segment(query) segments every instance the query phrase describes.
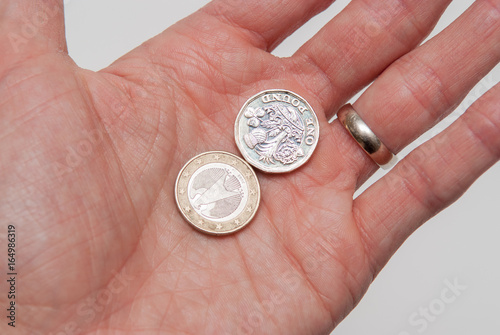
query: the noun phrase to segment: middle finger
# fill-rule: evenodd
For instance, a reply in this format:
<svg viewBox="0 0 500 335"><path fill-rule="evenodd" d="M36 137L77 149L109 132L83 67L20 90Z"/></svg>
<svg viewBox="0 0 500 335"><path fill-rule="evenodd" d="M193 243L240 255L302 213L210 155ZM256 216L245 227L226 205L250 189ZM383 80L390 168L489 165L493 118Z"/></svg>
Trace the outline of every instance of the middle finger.
<svg viewBox="0 0 500 335"><path fill-rule="evenodd" d="M312 87L304 85L311 95L318 98L329 119L332 115L329 111L335 112L341 104L346 101L354 94L369 83L385 69L391 63L417 46L430 32L451 0L435 0L431 1L413 0L370 1L365 0L354 0L307 43L291 58L296 65L297 77L304 83L313 83Z"/></svg>

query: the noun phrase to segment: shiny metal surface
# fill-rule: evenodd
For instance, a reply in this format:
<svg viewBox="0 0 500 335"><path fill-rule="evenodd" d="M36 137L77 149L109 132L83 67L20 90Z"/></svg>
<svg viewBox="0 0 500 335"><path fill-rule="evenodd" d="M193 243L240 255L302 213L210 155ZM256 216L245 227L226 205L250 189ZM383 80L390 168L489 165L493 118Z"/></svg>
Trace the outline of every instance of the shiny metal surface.
<svg viewBox="0 0 500 335"><path fill-rule="evenodd" d="M205 233L217 235L224 235L236 232L248 224L254 216L260 203L260 189L258 179L251 167L239 157L229 153L218 151L202 153L190 160L181 170L177 178L175 189L176 202L180 211L186 220L195 228Z"/></svg>
<svg viewBox="0 0 500 335"><path fill-rule="evenodd" d="M253 166L265 172L276 173L290 172L300 167L310 158L316 147L319 137L319 124L315 112L305 99L289 90L264 90L248 100L238 114L235 124L235 141L244 158Z"/></svg>
<svg viewBox="0 0 500 335"><path fill-rule="evenodd" d="M393 160L394 156L366 124L361 118L350 104L347 104L340 109L337 114L339 120L365 152L380 166L385 166Z"/></svg>

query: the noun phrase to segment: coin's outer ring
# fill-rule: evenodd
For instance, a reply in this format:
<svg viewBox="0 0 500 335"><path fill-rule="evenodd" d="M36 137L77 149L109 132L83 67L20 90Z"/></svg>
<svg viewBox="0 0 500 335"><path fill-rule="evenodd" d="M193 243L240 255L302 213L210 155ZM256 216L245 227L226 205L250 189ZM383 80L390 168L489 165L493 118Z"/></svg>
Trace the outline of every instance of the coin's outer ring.
<svg viewBox="0 0 500 335"><path fill-rule="evenodd" d="M236 232L244 228L254 217L258 210L261 197L260 185L257 176L251 166L246 161L235 155L227 152L219 151L210 151L198 155L189 160L180 171L176 180L175 187L175 198L179 210L185 219L191 226L200 231L207 234L219 236L228 235ZM255 195L249 194L247 204L251 202L254 207L252 212L240 225L228 230L218 231L202 227L192 222L190 216L202 220L207 221L208 224L215 224L215 223L203 218L192 209L190 211L192 214L187 213L185 209L185 203L190 204L189 199L187 199L187 188L184 194L180 194L179 186L183 183L182 179L185 178L189 183L189 178L182 176L192 166L194 161L208 155L216 155L225 156L235 160L240 164L242 164L251 173L251 177L245 177L245 178L249 184L249 192L251 187L251 186L256 188L257 190ZM195 167L190 175L191 176L199 168ZM223 225L231 224L228 221L220 223ZM243 174L245 172L233 166ZM237 219L245 213L245 211L236 218ZM220 163L232 165L224 162L218 162Z"/></svg>
<svg viewBox="0 0 500 335"><path fill-rule="evenodd" d="M248 99L239 112L236 119L234 130L236 144L242 155L249 164L262 171L268 173L287 173L296 170L307 162L314 152L319 141L320 127L318 118L314 110L307 100L298 94L294 92L284 89L269 89L260 92ZM294 96L295 96L305 104L310 112L311 115L314 120L315 128L316 126L315 133L316 137L314 143L310 147L308 155L302 158L299 163L295 164L293 167L283 165L271 168L265 166L250 156L245 148L240 136L240 121L246 109L250 104L261 96L272 93L277 93L279 92Z"/></svg>

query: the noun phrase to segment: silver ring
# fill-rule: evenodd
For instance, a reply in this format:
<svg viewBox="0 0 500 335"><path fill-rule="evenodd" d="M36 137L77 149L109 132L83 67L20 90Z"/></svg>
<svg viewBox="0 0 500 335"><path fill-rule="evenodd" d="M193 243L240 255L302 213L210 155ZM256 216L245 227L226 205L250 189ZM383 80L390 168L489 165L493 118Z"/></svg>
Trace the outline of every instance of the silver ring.
<svg viewBox="0 0 500 335"><path fill-rule="evenodd" d="M338 111L337 116L339 120L365 152L380 166L385 166L393 160L395 156L382 142L366 124L356 112L351 104L347 104Z"/></svg>

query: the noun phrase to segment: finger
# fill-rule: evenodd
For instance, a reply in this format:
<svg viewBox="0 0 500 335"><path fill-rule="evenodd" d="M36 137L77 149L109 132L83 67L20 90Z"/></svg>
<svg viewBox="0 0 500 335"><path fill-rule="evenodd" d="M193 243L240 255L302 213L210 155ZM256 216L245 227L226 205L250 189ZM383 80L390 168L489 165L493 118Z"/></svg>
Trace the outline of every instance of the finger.
<svg viewBox="0 0 500 335"><path fill-rule="evenodd" d="M197 15L208 15L215 18L226 26L231 28L237 30L244 35L246 39L256 46L269 51L275 47L284 39L315 15L328 7L335 0L311 0L307 1L299 0L216 0L211 2L200 11Z"/></svg>
<svg viewBox="0 0 500 335"><path fill-rule="evenodd" d="M500 159L500 87L498 83L494 88L489 91L462 116L446 130L414 151L383 178L370 187L355 200L353 212L359 228L365 238L367 255L372 255L372 263L376 272L382 267L392 254L416 228L460 197L477 178Z"/></svg>
<svg viewBox="0 0 500 335"><path fill-rule="evenodd" d="M478 1L450 26L436 37L391 65L368 89L353 106L367 124L393 152L397 152L410 143L452 111L481 78L485 76L500 60L500 1ZM374 165L365 154L345 155L345 158L360 171L358 185L362 184L374 170ZM342 144L348 146L347 151L360 153L360 149L344 131L342 137L346 140ZM335 122L339 132L343 131L337 121Z"/></svg>
<svg viewBox="0 0 500 335"><path fill-rule="evenodd" d="M438 0L432 1L410 0L373 1L355 0L349 5L296 53L293 58L299 64L297 68L297 75L310 91L312 95L321 97L323 106L327 113L327 118L333 116L330 111L336 112L340 104L346 101L356 92L368 84L392 62L418 45L432 29L451 0Z"/></svg>
<svg viewBox="0 0 500 335"><path fill-rule="evenodd" d="M4 32L0 38L0 56L1 64L9 63L12 61L19 61L40 54L53 51L67 51L64 27L64 17L63 0L45 0L41 1L25 0L18 0L14 1L2 1L0 5L0 30Z"/></svg>

